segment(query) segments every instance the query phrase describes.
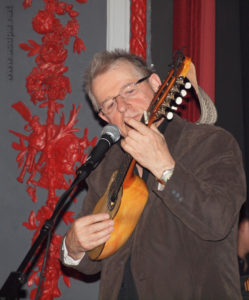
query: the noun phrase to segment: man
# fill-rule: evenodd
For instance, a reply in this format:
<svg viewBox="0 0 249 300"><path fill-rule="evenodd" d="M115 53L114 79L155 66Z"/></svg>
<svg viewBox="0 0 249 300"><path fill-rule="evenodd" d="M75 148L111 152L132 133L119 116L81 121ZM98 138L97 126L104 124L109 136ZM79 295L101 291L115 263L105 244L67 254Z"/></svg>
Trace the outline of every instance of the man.
<svg viewBox="0 0 249 300"><path fill-rule="evenodd" d="M239 227L238 236L238 251L237 249L238 255L239 267L241 286L241 290L243 298L243 300L249 299L249 208L246 202L242 207L241 211L240 212Z"/></svg>
<svg viewBox="0 0 249 300"><path fill-rule="evenodd" d="M162 118L149 128L140 122L161 82L157 74L152 72L140 58L121 51L110 52L105 52L95 55L86 76L85 82L86 90L99 117L108 123L112 123L118 126L123 138L120 145L116 144L109 150L105 158L87 179L88 193L84 201L81 214L68 231L64 240L62 256L64 264L72 266L85 274L93 274L101 271L100 298L105 300L124 299L158 300L163 299L177 300L212 299L241 299L236 250L237 246L237 228L238 214L245 197L245 180L240 151L234 139L224 130L211 125L188 123L176 115L171 122ZM128 152L136 161L136 171L146 182L149 192L149 198L141 217L131 237L117 252L101 261L91 261L86 252L108 241L114 227L114 223L107 214L91 214L96 203L104 193L112 173L120 167L124 152ZM192 64L188 76L201 99L201 108L207 100L202 99L203 92L198 88Z"/></svg>

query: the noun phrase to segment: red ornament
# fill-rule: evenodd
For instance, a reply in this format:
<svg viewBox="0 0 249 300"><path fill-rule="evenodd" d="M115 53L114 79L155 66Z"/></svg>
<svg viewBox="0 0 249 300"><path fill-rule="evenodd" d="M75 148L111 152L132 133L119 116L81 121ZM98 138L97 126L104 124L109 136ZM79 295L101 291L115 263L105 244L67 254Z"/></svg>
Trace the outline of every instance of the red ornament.
<svg viewBox="0 0 249 300"><path fill-rule="evenodd" d="M77 38L76 38L74 42L73 52L77 52L79 55L81 52L81 51L86 49L86 48L82 40L83 39Z"/></svg>
<svg viewBox="0 0 249 300"><path fill-rule="evenodd" d="M41 59L45 62L50 62L56 64L64 62L67 57L67 49L64 48L64 46L63 42L59 41L60 42L54 41L46 41L48 42L44 42L41 48L40 53Z"/></svg>
<svg viewBox="0 0 249 300"><path fill-rule="evenodd" d="M48 193L47 201L37 212L31 211L28 221L22 223L26 228L34 231L33 242L37 237L44 223L52 214L58 200L57 189L68 189L72 180L68 175L73 178L78 165L84 163L87 157L86 148L96 145L96 137L90 142L87 137L88 129L86 128L82 137L75 135L80 130L75 127L80 107L76 108L74 104L67 123L63 112L59 118L59 123L55 122L55 118L65 106L57 101L63 101L71 91L70 79L64 74L69 68L64 65L68 53L65 46L69 44L70 38L74 37L73 51L79 53L86 48L84 43L78 36L79 24L76 18L79 14L73 9L73 5L64 1L52 0L43 0L45 4L45 9L39 11L32 21L33 29L38 33L43 35L40 44L30 39L27 43L21 43L20 48L26 52L29 57L35 56L36 67L32 69L26 80L26 86L31 102L35 105L39 104L39 107L47 110L47 117L45 122L41 122L39 116L33 115L27 105L20 101L11 106L23 117L25 123L24 128L26 134L21 133L10 130L19 140L19 142L13 142L12 147L19 152L16 159L21 172L17 178L20 183L27 182L27 192L33 202L37 202L36 189L41 188L47 189ZM58 287L59 278L63 276L64 283L70 288L70 279L62 273L59 257L62 237L54 233L52 238L46 267L41 299L45 300L60 297L61 293ZM28 280L28 286L38 285L39 277L44 256L44 251L38 261ZM74 212L67 211L62 218L66 224L72 223ZM63 26L57 17L67 15L70 20ZM23 4L24 8L30 7L33 0L25 0ZM37 289L35 287L30 294L30 299L35 299ZM87 1L77 1L82 3Z"/></svg>
<svg viewBox="0 0 249 300"><path fill-rule="evenodd" d="M48 33L53 31L53 27L55 19L54 15L49 11L44 11L40 10L36 16L34 17L32 22L33 28L37 33L43 34Z"/></svg>
<svg viewBox="0 0 249 300"><path fill-rule="evenodd" d="M24 0L23 5L23 6L26 10L27 7L31 7L32 3L32 0Z"/></svg>
<svg viewBox="0 0 249 300"><path fill-rule="evenodd" d="M146 51L147 47L146 38L146 20L147 20L146 16L147 12L146 5L147 0L131 0L131 29L130 48L130 52L140 56L146 59Z"/></svg>

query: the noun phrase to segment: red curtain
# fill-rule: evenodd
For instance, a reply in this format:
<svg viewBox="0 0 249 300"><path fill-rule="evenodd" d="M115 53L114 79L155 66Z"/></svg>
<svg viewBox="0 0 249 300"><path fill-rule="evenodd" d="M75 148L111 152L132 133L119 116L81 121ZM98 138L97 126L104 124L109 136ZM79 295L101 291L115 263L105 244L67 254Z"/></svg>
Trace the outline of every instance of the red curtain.
<svg viewBox="0 0 249 300"><path fill-rule="evenodd" d="M198 83L214 101L215 94L215 0L174 0L173 41L173 50L183 49L184 55L191 57L192 60L196 68ZM181 114L183 118L185 118L191 121L196 121L199 117L199 108L195 101L189 101L187 105L187 109L183 110Z"/></svg>

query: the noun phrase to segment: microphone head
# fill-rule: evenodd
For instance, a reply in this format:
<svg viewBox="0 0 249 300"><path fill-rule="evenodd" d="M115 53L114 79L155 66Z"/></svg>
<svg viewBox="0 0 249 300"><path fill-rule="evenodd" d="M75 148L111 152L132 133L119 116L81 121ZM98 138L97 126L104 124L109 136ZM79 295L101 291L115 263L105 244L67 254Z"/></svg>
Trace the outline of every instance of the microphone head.
<svg viewBox="0 0 249 300"><path fill-rule="evenodd" d="M120 138L120 131L118 127L116 125L112 124L107 124L109 125L106 125L103 129L101 133L101 135L109 135L111 138L113 143L117 142Z"/></svg>

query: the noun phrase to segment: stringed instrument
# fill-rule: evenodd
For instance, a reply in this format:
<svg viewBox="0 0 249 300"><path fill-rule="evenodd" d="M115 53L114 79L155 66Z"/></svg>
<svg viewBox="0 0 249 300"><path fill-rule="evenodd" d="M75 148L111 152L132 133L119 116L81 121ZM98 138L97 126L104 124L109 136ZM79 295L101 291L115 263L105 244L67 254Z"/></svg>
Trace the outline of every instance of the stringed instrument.
<svg viewBox="0 0 249 300"><path fill-rule="evenodd" d="M108 213L114 221L114 230L107 242L87 252L89 256L92 260L101 260L113 254L124 245L134 230L146 204L148 199L148 189L143 179L133 173L136 162L127 152L120 168L113 173L110 180L106 191L97 203L92 213L95 214L100 213ZM158 91L153 98L150 106L144 118L143 122L148 126L165 115L168 119L172 119L173 115L173 111L177 109L177 105L181 105L182 99L186 94L186 89L191 88L191 84L185 77L190 67L191 59L183 56L182 52L178 52L170 72Z"/></svg>

